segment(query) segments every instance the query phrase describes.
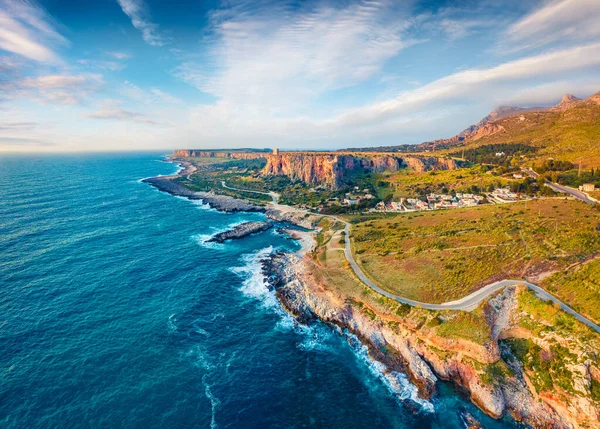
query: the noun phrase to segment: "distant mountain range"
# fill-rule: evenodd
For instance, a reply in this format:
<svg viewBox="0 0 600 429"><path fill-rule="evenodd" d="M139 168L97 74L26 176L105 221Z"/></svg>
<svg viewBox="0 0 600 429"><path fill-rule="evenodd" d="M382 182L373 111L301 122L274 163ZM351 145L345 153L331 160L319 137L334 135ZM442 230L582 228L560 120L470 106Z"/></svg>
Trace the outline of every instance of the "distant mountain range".
<svg viewBox="0 0 600 429"><path fill-rule="evenodd" d="M507 118L518 118L517 124L522 123L526 128L532 126L531 121L525 123L530 114L548 114L548 118L558 116L554 119L559 119L561 114L573 109L579 108L585 110L591 110L592 115L581 115L580 119L582 127L595 126L593 112L600 110L600 91L585 100L580 99L570 94L564 95L559 103L551 107L532 107L526 108L510 106L504 106L498 107L476 124L470 126L453 137L425 142L413 145L384 146L367 148L345 149L344 151L379 152L415 152L436 151L469 145L472 143L494 135L507 133L506 124L503 120ZM511 122L512 136L516 138L515 133L515 124ZM578 118L569 118L570 126L577 122ZM600 146L597 151L600 152Z"/></svg>

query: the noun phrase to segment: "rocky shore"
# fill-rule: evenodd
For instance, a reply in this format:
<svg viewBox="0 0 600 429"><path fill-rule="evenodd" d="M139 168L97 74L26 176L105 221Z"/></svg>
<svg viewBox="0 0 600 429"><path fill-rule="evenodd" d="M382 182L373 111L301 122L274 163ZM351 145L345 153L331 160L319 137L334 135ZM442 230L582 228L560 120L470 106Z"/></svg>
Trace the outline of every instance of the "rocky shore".
<svg viewBox="0 0 600 429"><path fill-rule="evenodd" d="M148 183L161 191L168 193L172 195L187 198L193 200L200 200L217 210L225 212L266 212L265 208L248 202L243 200L224 195L215 194L214 192L197 192L193 191L169 177L155 177L144 179L143 182Z"/></svg>
<svg viewBox="0 0 600 429"><path fill-rule="evenodd" d="M598 422L598 412L593 409L594 405L578 398L573 403L565 404L541 399L530 387L530 381L518 362L513 362L510 366L511 375L496 379L481 373L481 366L499 361L501 350L497 340L514 328L510 321L516 310L517 287L507 288L489 301L486 310L494 335L495 341L482 345L440 337L407 319L404 323L391 322L378 315L366 313L351 302L348 298L325 288L314 279L306 268L306 261L294 255L277 253L263 261L263 272L270 288L274 290L282 305L303 324L308 324L318 319L326 323L337 326L354 334L368 347L372 358L385 364L390 371L401 371L408 374L410 379L418 388L421 397L428 398L434 394L438 380L451 381L488 415L498 419L508 413L518 421L522 421L535 428L546 428L567 429L591 427Z"/></svg>
<svg viewBox="0 0 600 429"><path fill-rule="evenodd" d="M236 226L230 230L217 234L208 240L206 242L211 242L222 243L227 240L240 239L249 235L268 230L274 226L271 222L246 222Z"/></svg>

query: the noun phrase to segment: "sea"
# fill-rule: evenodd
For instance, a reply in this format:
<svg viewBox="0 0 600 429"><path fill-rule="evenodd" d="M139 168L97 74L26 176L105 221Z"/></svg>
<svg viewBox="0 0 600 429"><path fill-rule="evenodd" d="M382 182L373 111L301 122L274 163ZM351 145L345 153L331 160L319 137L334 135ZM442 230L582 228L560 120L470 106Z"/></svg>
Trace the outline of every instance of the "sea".
<svg viewBox="0 0 600 429"><path fill-rule="evenodd" d="M498 422L484 415L460 392L442 382L432 400L421 400L404 374L386 372L380 363L370 360L364 347L356 338L319 323L303 327L285 312L263 281L259 261L274 250L297 251L300 245L274 230L219 245L206 243L207 238L240 222L263 219L263 214L217 212L202 203L174 197L141 182L142 177L173 174L180 167L166 161L163 153L129 153L123 154L51 155L0 155L0 428L13 428L465 428L460 413L469 412L488 429L519 427L507 418Z"/></svg>

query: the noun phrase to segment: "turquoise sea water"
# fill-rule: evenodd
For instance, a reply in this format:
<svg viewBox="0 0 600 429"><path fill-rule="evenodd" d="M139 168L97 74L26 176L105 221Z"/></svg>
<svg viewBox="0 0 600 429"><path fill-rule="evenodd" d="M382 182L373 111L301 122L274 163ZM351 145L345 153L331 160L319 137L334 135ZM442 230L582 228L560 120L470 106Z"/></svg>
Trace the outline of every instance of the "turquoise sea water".
<svg viewBox="0 0 600 429"><path fill-rule="evenodd" d="M258 259L273 249L295 250L298 246L273 230L235 242L208 246L202 240L234 223L261 218L262 214L224 214L190 201L164 194L139 181L143 177L172 173L177 167L161 161L161 154L130 154L126 155L10 156L0 157L0 427L5 428L209 428L298 428L302 427L353 428L463 428L458 411L466 408L490 429L516 427L508 421L496 422L486 417L445 384L430 402L416 400L413 388L402 375L384 378L378 365L368 360L362 346L322 325L297 326L263 285Z"/></svg>

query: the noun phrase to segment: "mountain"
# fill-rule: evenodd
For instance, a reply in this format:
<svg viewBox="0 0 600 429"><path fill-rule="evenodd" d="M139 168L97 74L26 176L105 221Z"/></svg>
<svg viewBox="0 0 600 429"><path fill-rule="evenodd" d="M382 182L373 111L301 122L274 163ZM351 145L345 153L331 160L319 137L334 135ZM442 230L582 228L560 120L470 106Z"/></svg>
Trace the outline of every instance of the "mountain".
<svg viewBox="0 0 600 429"><path fill-rule="evenodd" d="M569 94L565 95L558 104L550 108L517 110L510 114L490 120L483 126L465 136L460 145L466 149L492 144L501 144L516 143L531 146L536 150L534 157L541 159L553 158L577 163L581 161L584 167L600 167L600 92L586 99L582 100Z"/></svg>
<svg viewBox="0 0 600 429"><path fill-rule="evenodd" d="M564 95L557 105L550 107L533 107L525 108L509 106L498 107L476 124L470 126L458 134L450 138L434 140L415 145L406 145L349 149L344 151L375 152L402 152L406 153L423 152L436 152L443 155L457 148L472 148L488 144L505 143L518 143L533 146L538 157L552 157L573 162L582 162L584 166L600 167L600 91L584 100L569 94Z"/></svg>
<svg viewBox="0 0 600 429"><path fill-rule="evenodd" d="M564 111L574 107L581 104L584 101L570 94L565 94L562 98L560 102L548 110L553 111Z"/></svg>

